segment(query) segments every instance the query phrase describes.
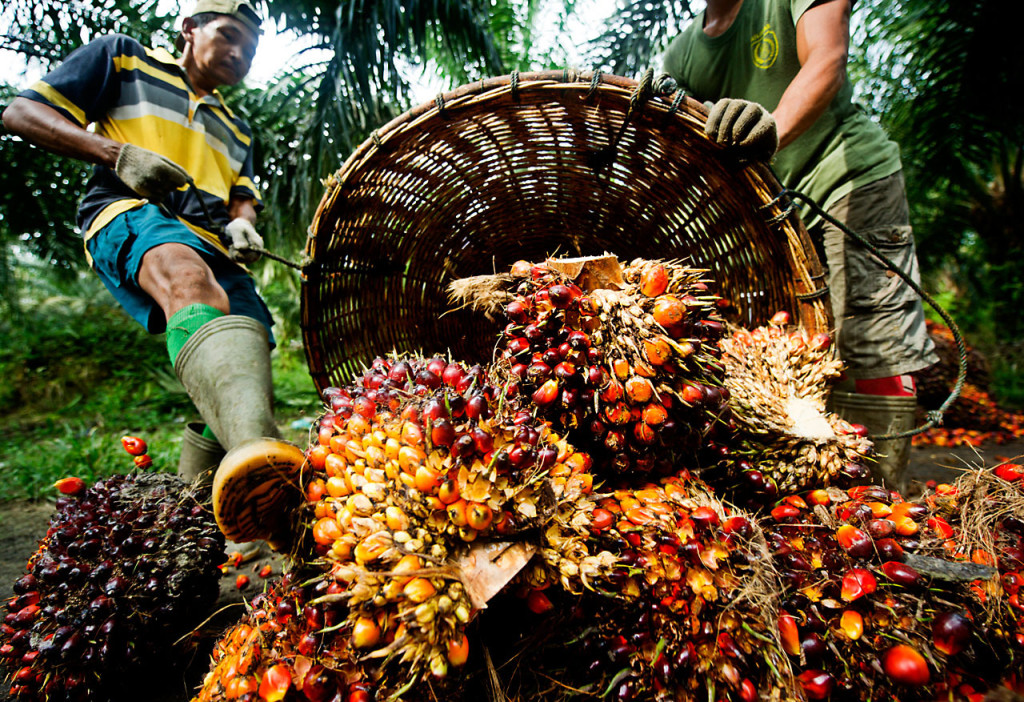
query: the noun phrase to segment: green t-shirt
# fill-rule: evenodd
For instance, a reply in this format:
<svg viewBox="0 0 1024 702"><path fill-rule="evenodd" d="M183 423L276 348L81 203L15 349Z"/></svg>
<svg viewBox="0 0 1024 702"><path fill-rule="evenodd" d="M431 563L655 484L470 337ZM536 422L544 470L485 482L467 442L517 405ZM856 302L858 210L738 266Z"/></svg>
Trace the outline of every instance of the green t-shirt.
<svg viewBox="0 0 1024 702"><path fill-rule="evenodd" d="M723 97L741 98L758 102L773 112L786 89L800 68L796 46L796 22L817 0L744 0L732 25L721 36L709 37L703 32L704 16L703 12L670 44L665 56L663 69L700 101L716 101ZM782 183L807 195L826 208L853 189L897 172L901 168L898 146L852 102L852 86L847 79L824 113L809 129L777 154L771 165Z"/></svg>

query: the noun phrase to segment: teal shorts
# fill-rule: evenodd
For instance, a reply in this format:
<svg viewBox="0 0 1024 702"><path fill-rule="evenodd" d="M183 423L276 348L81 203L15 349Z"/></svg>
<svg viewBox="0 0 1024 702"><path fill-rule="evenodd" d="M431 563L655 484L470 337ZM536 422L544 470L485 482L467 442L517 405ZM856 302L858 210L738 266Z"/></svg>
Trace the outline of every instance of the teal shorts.
<svg viewBox="0 0 1024 702"><path fill-rule="evenodd" d="M231 314L249 317L265 324L272 347L275 343L271 329L273 322L270 312L258 294L250 275L213 246L195 234L179 221L166 215L154 205L147 204L119 215L87 241L86 246L93 260L92 266L104 284L124 310L151 333L163 333L166 329L166 319L163 311L139 285L138 277L144 255L152 248L167 243L180 243L194 249L209 267L228 296Z"/></svg>

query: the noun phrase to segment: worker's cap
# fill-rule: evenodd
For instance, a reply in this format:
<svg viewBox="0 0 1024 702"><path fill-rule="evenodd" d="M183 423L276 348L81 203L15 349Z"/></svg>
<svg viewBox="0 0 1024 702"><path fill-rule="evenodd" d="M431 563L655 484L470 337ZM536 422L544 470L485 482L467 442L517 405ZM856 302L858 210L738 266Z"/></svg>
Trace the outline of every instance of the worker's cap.
<svg viewBox="0 0 1024 702"><path fill-rule="evenodd" d="M252 5L246 0L198 0L189 17L205 13L212 13L228 15L234 17L254 32L257 37L263 33L260 27L262 20ZM184 49L185 41L183 34L179 34L175 43L176 48L180 51Z"/></svg>

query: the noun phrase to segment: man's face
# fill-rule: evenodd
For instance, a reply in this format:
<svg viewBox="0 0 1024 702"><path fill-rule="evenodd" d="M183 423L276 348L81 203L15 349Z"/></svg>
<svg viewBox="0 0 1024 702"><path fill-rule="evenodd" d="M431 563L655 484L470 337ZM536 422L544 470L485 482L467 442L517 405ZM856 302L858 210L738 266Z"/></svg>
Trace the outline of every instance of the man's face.
<svg viewBox="0 0 1024 702"><path fill-rule="evenodd" d="M243 79L248 72L258 43L258 37L244 24L230 15L219 15L201 27L182 27L187 41L191 37L192 45L192 61L199 78L206 85L196 87L212 88L221 85L234 85Z"/></svg>

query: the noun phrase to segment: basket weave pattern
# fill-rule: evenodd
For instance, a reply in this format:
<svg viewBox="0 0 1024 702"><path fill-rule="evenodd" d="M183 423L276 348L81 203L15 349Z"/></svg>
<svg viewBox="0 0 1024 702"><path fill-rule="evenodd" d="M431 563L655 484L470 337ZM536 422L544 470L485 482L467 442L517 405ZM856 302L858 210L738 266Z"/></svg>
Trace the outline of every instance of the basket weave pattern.
<svg viewBox="0 0 1024 702"><path fill-rule="evenodd" d="M488 361L500 325L471 310L450 311L445 288L455 279L507 270L517 260L541 261L550 255L583 256L613 253L626 263L636 257L682 259L709 269L720 293L740 309L739 323L760 325L778 310L788 310L811 330L827 329L829 321L820 263L797 216L772 200L781 188L766 165L737 163L704 135L704 106L681 96L653 96L638 102L637 82L620 77L541 72L490 79L462 87L410 111L378 130L330 180L311 227L306 254L311 259L302 291L302 325L311 373L318 388L345 383L375 356L392 351L450 352L455 359Z"/></svg>

